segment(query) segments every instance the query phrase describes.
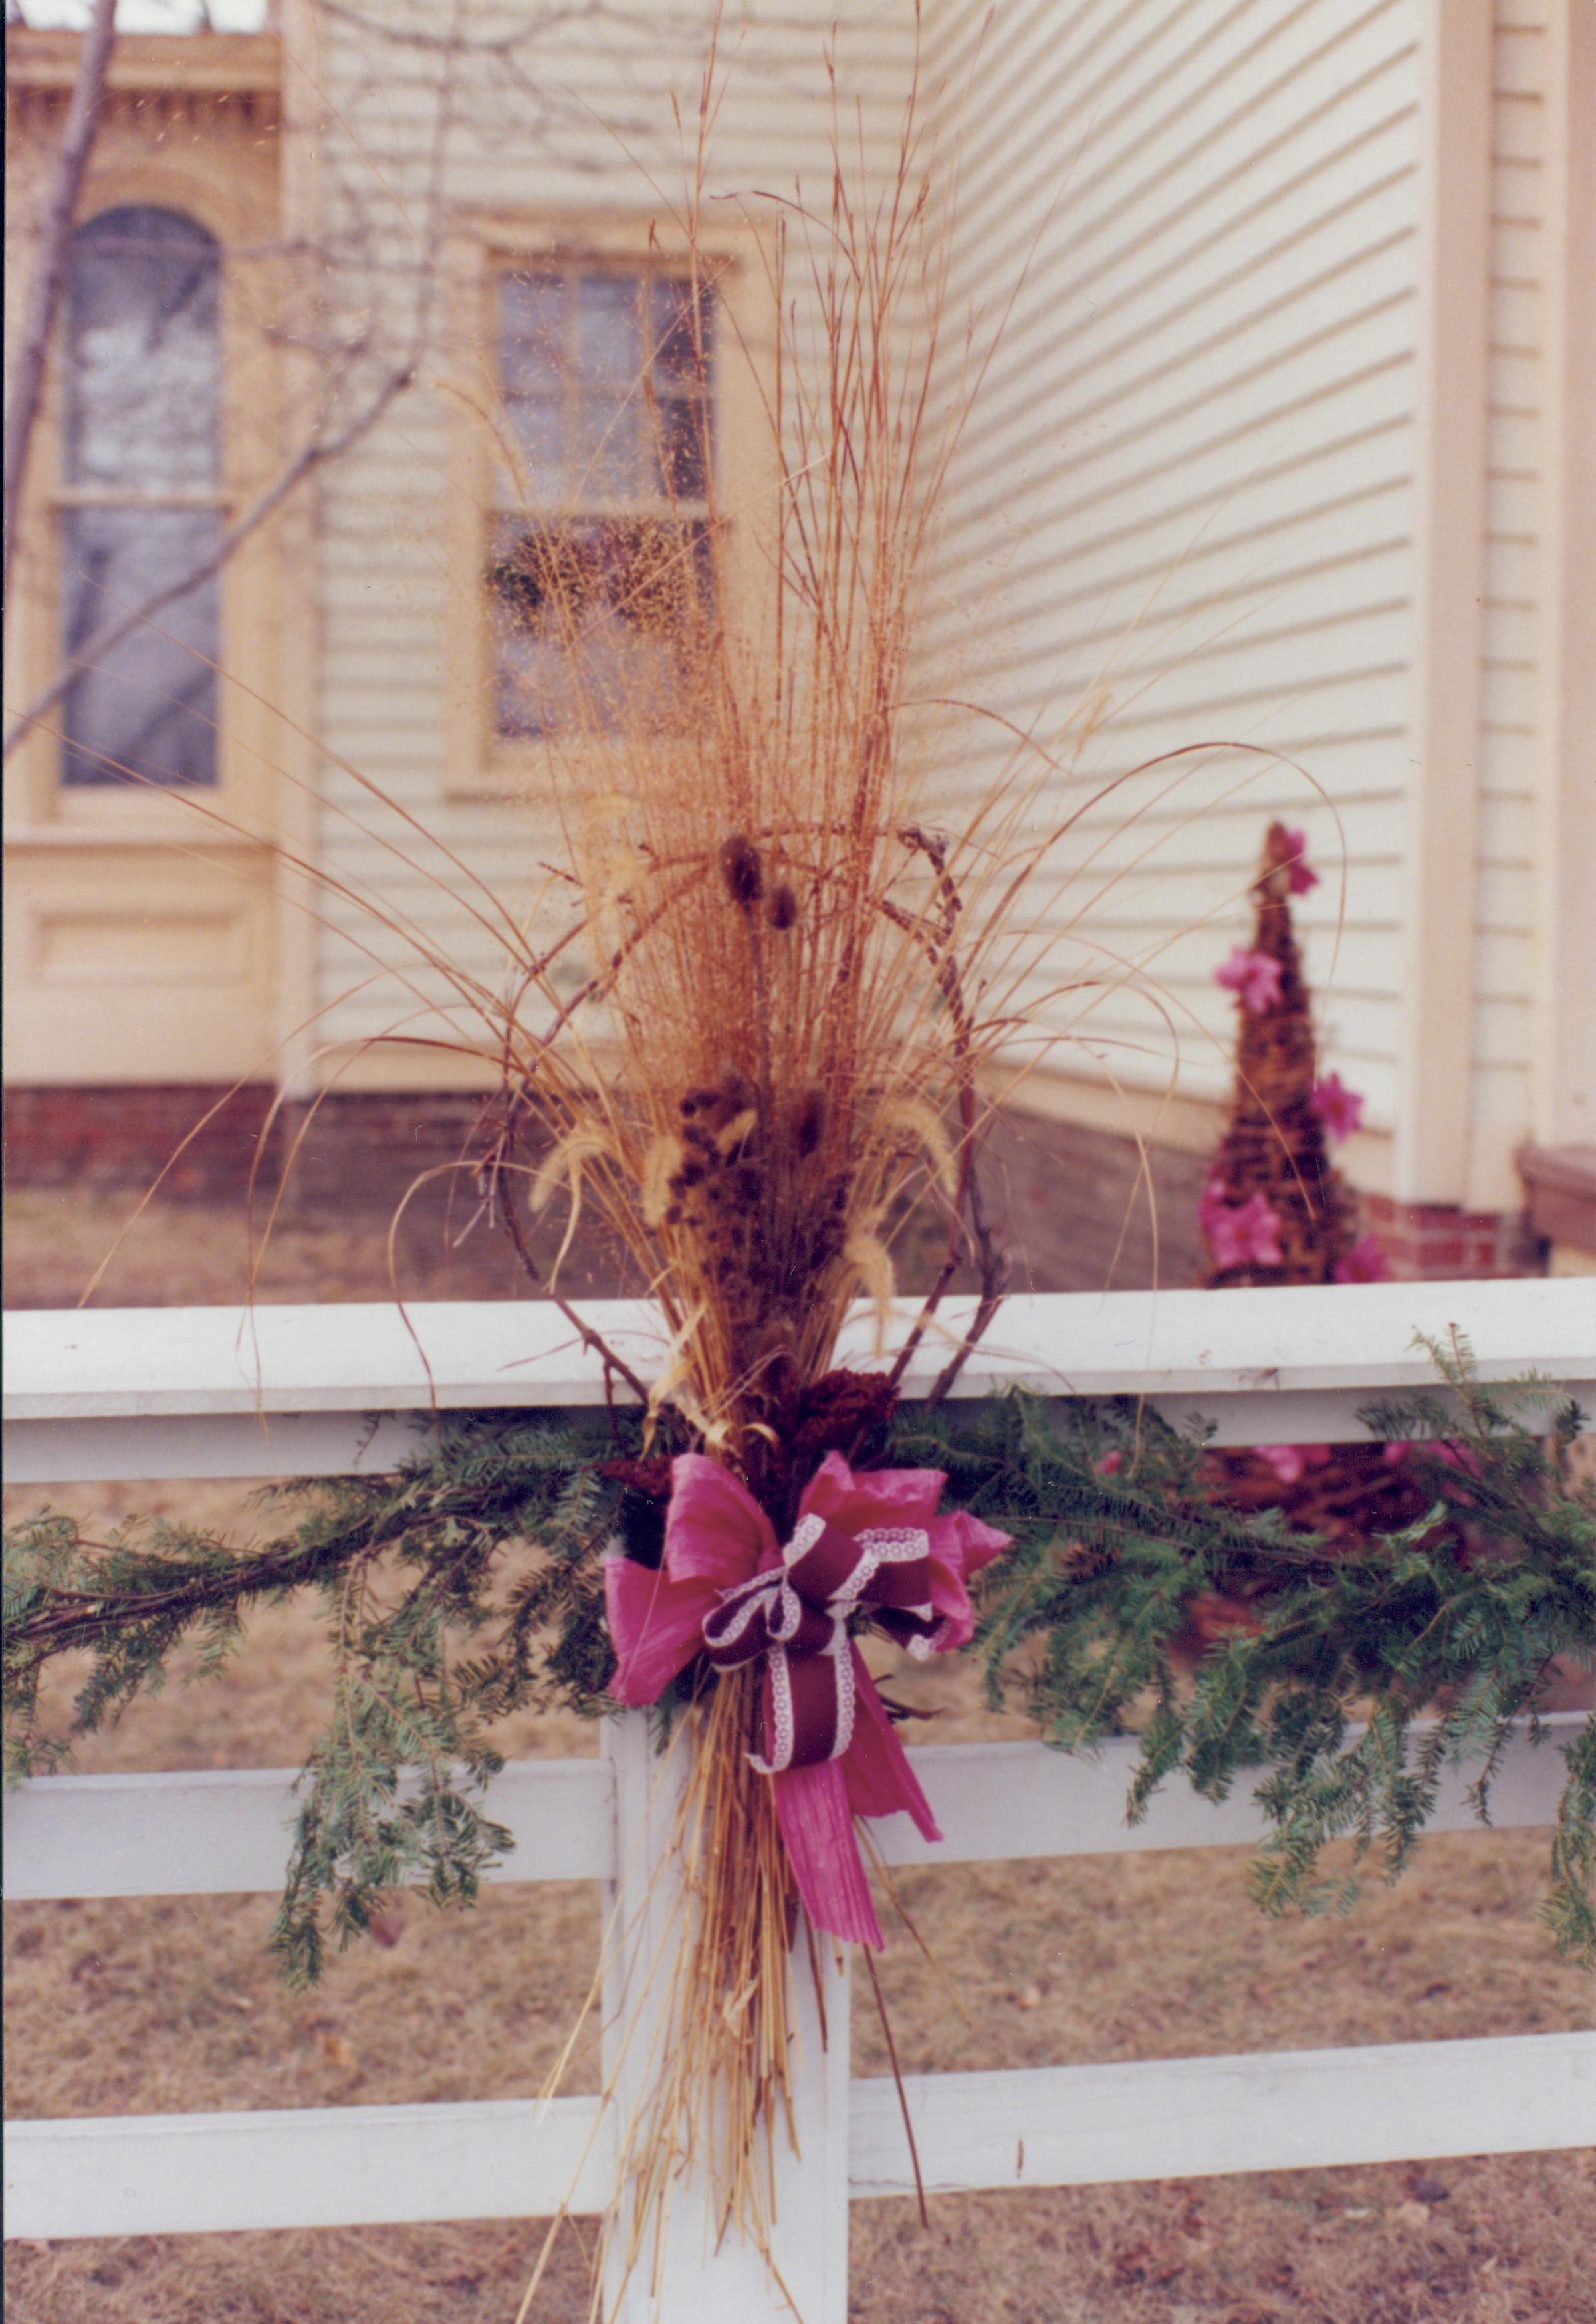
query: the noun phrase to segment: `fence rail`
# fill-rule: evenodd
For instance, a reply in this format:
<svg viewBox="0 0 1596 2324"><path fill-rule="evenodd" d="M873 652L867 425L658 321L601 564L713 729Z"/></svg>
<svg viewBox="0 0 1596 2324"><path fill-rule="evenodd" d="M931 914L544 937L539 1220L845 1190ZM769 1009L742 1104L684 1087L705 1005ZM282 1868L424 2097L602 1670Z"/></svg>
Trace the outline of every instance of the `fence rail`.
<svg viewBox="0 0 1596 2324"><path fill-rule="evenodd" d="M549 1309L427 1305L401 1319L389 1306L38 1314L9 1319L5 1411L8 1467L16 1482L346 1472L390 1466L438 1409L593 1405L605 1393L601 1371ZM1053 2185L1549 2148L1596 2142L1596 2033L915 2077L909 2090L927 2184L946 2190ZM34 2237L517 2216L604 2207L615 2181L613 2114L592 2096L560 2099L11 2123L6 2134L6 2234ZM1331 1290L1038 1297L1011 1302L963 1392L1017 1382L1044 1393L1142 1394L1169 1419L1214 1424L1221 1442L1348 1441L1367 1434L1360 1407L1434 1379L1414 1336L1465 1329L1484 1379L1539 1375L1596 1406L1596 1303L1578 1282L1362 1286ZM12 1897L232 1892L274 1887L281 1873L292 1780L281 1770L51 1778L24 1785L5 1810L8 1892ZM898 1817L874 1828L889 1862L909 1864L1233 1844L1256 1839L1262 1819L1245 1786L1219 1808L1171 1784L1135 1829L1122 1821L1130 1744L1082 1762L1023 1744L921 1748L911 1755L948 1839L932 1849ZM784 2158L779 2252L806 2324L842 2324L847 2200L906 2192L909 2165L893 2085L847 2078L845 1972L828 1972L829 2049L805 2067L805 2167ZM490 1805L518 1838L501 1879L595 1878L623 1897L656 1796L642 1720L616 1721L602 1759L519 1762L496 1780ZM646 2284L633 2284L624 2317L694 2315L695 2324L747 2323L791 2312L734 2251L708 2260L702 2228L678 2202L658 2310ZM1549 1821L1564 1768L1553 1743L1515 1742L1494 1788L1493 1821L1523 1826ZM645 1369L660 1344L650 1311L615 1304L595 1318ZM1435 1824L1459 1830L1473 1820L1462 1772L1450 1775ZM626 2009L623 1969L605 1987L611 2023ZM923 1390L943 1351L932 1348L909 1383ZM870 1359L863 1322L853 1360Z"/></svg>

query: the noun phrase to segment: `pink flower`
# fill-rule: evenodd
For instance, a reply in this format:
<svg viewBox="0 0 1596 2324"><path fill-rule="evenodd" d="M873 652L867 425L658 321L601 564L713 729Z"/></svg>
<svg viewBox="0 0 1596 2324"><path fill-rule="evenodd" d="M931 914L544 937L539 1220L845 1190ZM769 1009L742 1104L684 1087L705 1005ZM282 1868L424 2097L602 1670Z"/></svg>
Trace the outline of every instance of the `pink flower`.
<svg viewBox="0 0 1596 2324"><path fill-rule="evenodd" d="M1229 1190L1222 1177L1216 1175L1210 1177L1204 1185L1197 1207L1198 1221L1205 1234L1212 1236L1213 1222L1229 1206Z"/></svg>
<svg viewBox="0 0 1596 2324"><path fill-rule="evenodd" d="M1362 1095L1345 1087L1338 1074L1332 1073L1315 1084L1310 1098L1310 1108L1334 1139L1343 1139L1361 1127L1364 1100Z"/></svg>
<svg viewBox="0 0 1596 2324"><path fill-rule="evenodd" d="M1095 1464L1097 1473L1107 1476L1118 1473L1122 1464L1122 1452L1115 1447L1103 1455Z"/></svg>
<svg viewBox="0 0 1596 2324"><path fill-rule="evenodd" d="M1224 963L1213 972L1214 982L1236 992L1240 1003L1251 1013L1261 1015L1280 998L1281 971L1278 962L1268 955L1237 944Z"/></svg>
<svg viewBox="0 0 1596 2324"><path fill-rule="evenodd" d="M1382 1463L1389 1468L1402 1465L1407 1459L1409 1448L1407 1442L1403 1440L1392 1440L1383 1445L1381 1455Z"/></svg>
<svg viewBox="0 0 1596 2324"><path fill-rule="evenodd" d="M1342 1284L1370 1283L1388 1279L1389 1269L1377 1238L1371 1233L1364 1233L1347 1251L1333 1268L1333 1280Z"/></svg>
<svg viewBox="0 0 1596 2324"><path fill-rule="evenodd" d="M1307 1469L1325 1465L1330 1458L1330 1447L1324 1444L1268 1444L1254 1447L1255 1451L1273 1470L1283 1483L1289 1485L1298 1482Z"/></svg>
<svg viewBox="0 0 1596 2324"><path fill-rule="evenodd" d="M1319 883L1319 876L1308 867L1305 859L1305 837L1302 830L1287 829L1283 835L1292 855L1287 872L1289 892L1293 894L1305 893Z"/></svg>
<svg viewBox="0 0 1596 2324"><path fill-rule="evenodd" d="M1279 1216L1262 1192L1257 1192L1241 1206L1217 1208L1204 1226L1218 1267L1224 1269L1255 1264L1276 1267L1283 1262L1278 1239Z"/></svg>
<svg viewBox="0 0 1596 2324"><path fill-rule="evenodd" d="M1454 1440L1443 1440L1425 1447L1437 1460L1470 1477L1478 1477L1481 1470L1480 1458L1469 1445Z"/></svg>

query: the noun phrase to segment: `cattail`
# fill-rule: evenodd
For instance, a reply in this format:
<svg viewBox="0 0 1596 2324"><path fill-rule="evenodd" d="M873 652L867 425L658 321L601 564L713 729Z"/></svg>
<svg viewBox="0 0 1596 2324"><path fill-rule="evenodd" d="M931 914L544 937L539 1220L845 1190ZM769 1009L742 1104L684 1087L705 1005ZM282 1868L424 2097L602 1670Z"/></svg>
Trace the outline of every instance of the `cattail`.
<svg viewBox="0 0 1596 2324"><path fill-rule="evenodd" d="M766 908L766 915L770 927L779 933L785 933L792 928L799 916L798 899L790 883L781 881L770 890Z"/></svg>
<svg viewBox="0 0 1596 2324"><path fill-rule="evenodd" d="M793 1130L794 1139L799 1157L807 1158L817 1149L824 1132L827 1111L826 1093L817 1086L811 1086L803 1093L797 1110Z"/></svg>
<svg viewBox="0 0 1596 2324"><path fill-rule="evenodd" d="M763 892L763 875L761 861L758 850L744 835L736 834L723 843L720 852L721 868L728 892L734 904L747 914L758 904Z"/></svg>

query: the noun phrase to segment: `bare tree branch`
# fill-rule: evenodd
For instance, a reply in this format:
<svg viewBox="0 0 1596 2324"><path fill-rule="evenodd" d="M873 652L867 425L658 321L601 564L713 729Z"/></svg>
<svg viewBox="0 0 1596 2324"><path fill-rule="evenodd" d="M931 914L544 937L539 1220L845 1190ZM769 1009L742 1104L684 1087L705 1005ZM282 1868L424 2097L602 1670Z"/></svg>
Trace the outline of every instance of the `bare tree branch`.
<svg viewBox="0 0 1596 2324"><path fill-rule="evenodd" d="M31 441L40 408L48 348L66 274L74 218L105 97L115 31L116 0L97 0L84 42L55 170L42 208L39 247L12 377L5 420L3 586L8 604L21 492Z"/></svg>

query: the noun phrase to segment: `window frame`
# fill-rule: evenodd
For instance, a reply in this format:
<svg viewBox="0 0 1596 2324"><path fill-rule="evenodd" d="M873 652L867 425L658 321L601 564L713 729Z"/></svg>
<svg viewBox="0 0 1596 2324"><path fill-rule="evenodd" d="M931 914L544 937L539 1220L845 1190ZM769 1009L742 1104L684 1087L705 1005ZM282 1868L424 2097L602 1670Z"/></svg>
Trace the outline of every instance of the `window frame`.
<svg viewBox="0 0 1596 2324"><path fill-rule="evenodd" d="M456 320L455 363L459 375L448 481L444 793L454 798L553 799L574 770L599 780L623 746L600 733L550 740L502 736L497 731L493 610L485 577L493 526L505 512L496 496L492 417L497 408L497 282L503 272L576 270L683 272L689 258L688 240L678 226L656 216L559 210L514 215L474 211L457 219L448 252ZM744 631L755 618L770 567L761 551L759 512L773 505L777 465L767 410L776 327L772 276L760 235L751 224L716 224L701 227L694 240L700 262L713 268L716 309L710 429L715 490L722 517L718 562L728 599L722 616Z"/></svg>

